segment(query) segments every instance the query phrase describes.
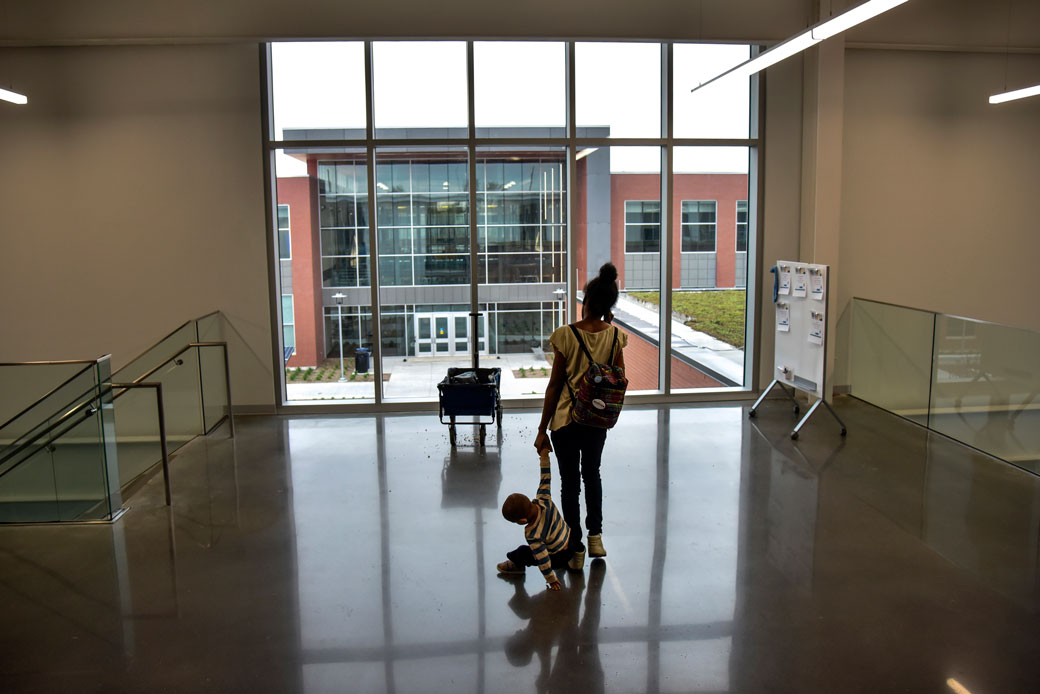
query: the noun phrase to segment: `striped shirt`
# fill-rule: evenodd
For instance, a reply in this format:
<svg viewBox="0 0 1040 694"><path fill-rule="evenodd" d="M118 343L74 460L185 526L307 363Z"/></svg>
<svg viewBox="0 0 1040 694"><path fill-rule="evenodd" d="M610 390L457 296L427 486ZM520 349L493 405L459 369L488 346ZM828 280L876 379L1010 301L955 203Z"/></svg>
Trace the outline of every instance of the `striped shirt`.
<svg viewBox="0 0 1040 694"><path fill-rule="evenodd" d="M570 540L570 529L552 500L550 493L551 469L548 454L540 457L540 483L533 502L539 506L540 511L538 520L534 526L525 527L525 535L539 569L548 583L555 578L551 565L550 556L567 548Z"/></svg>

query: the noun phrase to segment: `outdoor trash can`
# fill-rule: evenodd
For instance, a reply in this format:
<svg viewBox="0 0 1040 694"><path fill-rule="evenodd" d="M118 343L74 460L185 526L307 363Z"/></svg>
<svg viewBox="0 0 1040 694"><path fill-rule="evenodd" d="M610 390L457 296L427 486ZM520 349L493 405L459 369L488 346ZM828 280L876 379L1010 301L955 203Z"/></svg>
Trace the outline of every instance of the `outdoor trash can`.
<svg viewBox="0 0 1040 694"><path fill-rule="evenodd" d="M370 361L370 349L366 348L357 348L355 356L355 371L358 373L366 373L369 371Z"/></svg>

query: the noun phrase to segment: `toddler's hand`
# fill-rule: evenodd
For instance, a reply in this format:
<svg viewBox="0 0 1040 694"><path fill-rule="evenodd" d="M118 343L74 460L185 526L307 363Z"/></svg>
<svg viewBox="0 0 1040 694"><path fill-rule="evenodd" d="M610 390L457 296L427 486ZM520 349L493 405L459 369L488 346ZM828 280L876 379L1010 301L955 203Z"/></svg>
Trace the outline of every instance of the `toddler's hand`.
<svg viewBox="0 0 1040 694"><path fill-rule="evenodd" d="M547 588L553 591L557 591L561 590L561 584L559 580L554 577L551 582L547 582Z"/></svg>
<svg viewBox="0 0 1040 694"><path fill-rule="evenodd" d="M534 446L539 453L543 451L552 452L552 448L549 436L546 432L539 432L535 439Z"/></svg>

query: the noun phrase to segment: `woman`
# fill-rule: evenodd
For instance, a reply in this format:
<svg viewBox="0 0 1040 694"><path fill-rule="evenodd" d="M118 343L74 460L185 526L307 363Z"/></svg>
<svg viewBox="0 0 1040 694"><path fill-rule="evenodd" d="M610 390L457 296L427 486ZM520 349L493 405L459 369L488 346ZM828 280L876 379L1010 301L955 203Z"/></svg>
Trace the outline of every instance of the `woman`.
<svg viewBox="0 0 1040 694"><path fill-rule="evenodd" d="M579 498L582 480L585 486L586 526L588 533L588 554L593 557L602 557L607 555L602 540L602 491L600 472L601 456L606 437L606 429L588 426L572 421L571 414L572 399L589 364L570 326L563 326L554 331L550 339L554 354L551 376L545 394L542 417L534 445L538 451L547 450L555 452L560 472L562 512L565 520L580 541L582 535ZM574 323L593 358L599 363L610 363L612 351L614 364L624 369L622 349L627 343L627 335L609 324L613 317L612 310L618 298L617 271L615 266L608 262L601 267L598 275L585 286L581 320ZM584 551L576 561L578 569L584 559ZM552 432L551 444L547 429Z"/></svg>

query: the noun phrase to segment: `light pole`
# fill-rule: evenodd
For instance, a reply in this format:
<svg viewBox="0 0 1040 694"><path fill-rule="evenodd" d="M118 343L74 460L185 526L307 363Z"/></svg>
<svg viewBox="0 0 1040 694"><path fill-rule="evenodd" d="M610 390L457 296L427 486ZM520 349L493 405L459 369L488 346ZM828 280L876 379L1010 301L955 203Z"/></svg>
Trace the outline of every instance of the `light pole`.
<svg viewBox="0 0 1040 694"><path fill-rule="evenodd" d="M559 305L560 315L559 320L561 321L554 328L566 323L565 300L566 290L562 288L558 288L553 291L555 298Z"/></svg>
<svg viewBox="0 0 1040 694"><path fill-rule="evenodd" d="M341 383L346 382L344 371L342 336L342 303L345 295L339 292L338 292L332 296L337 301L337 318L338 328L339 350L340 371L341 373L339 380Z"/></svg>

